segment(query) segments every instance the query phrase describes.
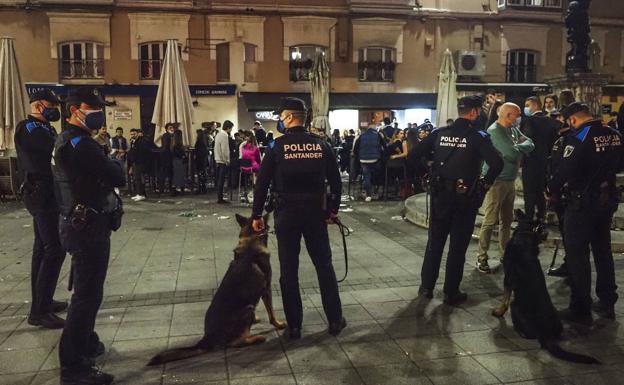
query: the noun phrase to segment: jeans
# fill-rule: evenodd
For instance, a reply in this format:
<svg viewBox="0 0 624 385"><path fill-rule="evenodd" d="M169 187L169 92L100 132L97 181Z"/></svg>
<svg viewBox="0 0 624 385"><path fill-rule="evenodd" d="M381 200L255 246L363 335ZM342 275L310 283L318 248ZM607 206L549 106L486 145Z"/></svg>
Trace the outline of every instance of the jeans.
<svg viewBox="0 0 624 385"><path fill-rule="evenodd" d="M103 298L103 291L108 265L110 253L110 218L106 215L98 215L89 220L89 223L85 229L78 231L73 228L67 219L61 218L60 223L60 231L62 244L72 256L73 293L59 347L59 354L60 364L63 369L76 369L93 365L92 364L89 354L97 338L94 329L96 317Z"/></svg>
<svg viewBox="0 0 624 385"><path fill-rule="evenodd" d="M373 180L377 171L378 166L378 162L370 163L365 163L361 162L361 165L363 177L363 186L362 186L365 191L367 196L371 196L373 188Z"/></svg>
<svg viewBox="0 0 624 385"><path fill-rule="evenodd" d="M58 280L61 268L65 258L65 252L62 247L59 238L58 223L59 225L59 213L55 210L38 212L33 217L34 239L31 270L31 286L32 298L30 316L36 318L50 312L50 308Z"/></svg>
<svg viewBox="0 0 624 385"><path fill-rule="evenodd" d="M217 196L218 200L223 200L224 194L224 187L226 175L229 173L229 167L225 164L221 163L217 163L216 169L217 183L216 181L217 187Z"/></svg>
<svg viewBox="0 0 624 385"><path fill-rule="evenodd" d="M330 323L339 322L342 318L342 311L336 276L332 262L332 257L327 226L323 213L317 209L312 209L300 206L295 208L283 207L275 210L275 228L277 240L281 274L280 281L285 315L288 325L292 328L301 328L303 317L303 312L298 279L299 256L301 247L301 238L303 237L308 252L316 270L321 293L321 298L325 314Z"/></svg>
<svg viewBox="0 0 624 385"><path fill-rule="evenodd" d="M144 181L144 166L140 164L136 163L132 167L133 171L134 191L136 195L146 196L145 186Z"/></svg>

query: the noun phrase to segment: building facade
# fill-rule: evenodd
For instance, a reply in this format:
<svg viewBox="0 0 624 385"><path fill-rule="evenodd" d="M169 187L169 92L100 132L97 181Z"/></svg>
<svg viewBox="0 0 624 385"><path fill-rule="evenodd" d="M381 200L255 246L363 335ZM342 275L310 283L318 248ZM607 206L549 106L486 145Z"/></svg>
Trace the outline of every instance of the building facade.
<svg viewBox="0 0 624 385"><path fill-rule="evenodd" d="M459 76L459 92L476 92L495 87L511 100L549 92L543 78L563 73L568 46L563 18L568 0L249 0L243 5L238 1L87 0L77 1L32 0L26 1L0 0L0 35L14 37L21 74L29 89L49 87L62 94L71 88L87 84L100 86L108 102L106 123L110 127L148 127L150 120L167 39L177 39L195 104L195 129L203 122L231 120L240 128L250 127L253 120L270 120L269 110L287 93L309 97L308 73L315 55L322 51L329 61L331 70L331 121L334 128L354 128L393 113L401 123L423 120L435 108L438 73L443 53L447 48L453 52ZM624 99L624 2L618 0L593 1L591 9L592 33L600 66L595 71L612 75L612 81L605 91L605 110L618 108Z"/></svg>

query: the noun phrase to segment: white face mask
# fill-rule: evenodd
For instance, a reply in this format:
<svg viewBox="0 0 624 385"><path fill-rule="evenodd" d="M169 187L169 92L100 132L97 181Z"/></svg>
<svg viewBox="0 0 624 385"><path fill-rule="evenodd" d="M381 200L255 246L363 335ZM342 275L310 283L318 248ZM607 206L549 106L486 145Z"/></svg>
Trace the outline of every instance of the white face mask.
<svg viewBox="0 0 624 385"><path fill-rule="evenodd" d="M520 115L517 119L516 117L516 119L512 125L512 127L514 127L519 128L521 124L521 121L522 119Z"/></svg>

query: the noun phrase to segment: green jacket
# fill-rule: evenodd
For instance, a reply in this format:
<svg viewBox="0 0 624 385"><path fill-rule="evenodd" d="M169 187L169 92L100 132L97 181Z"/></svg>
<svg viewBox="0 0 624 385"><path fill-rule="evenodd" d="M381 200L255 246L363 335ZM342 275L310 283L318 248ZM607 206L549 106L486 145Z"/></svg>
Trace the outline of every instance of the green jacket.
<svg viewBox="0 0 624 385"><path fill-rule="evenodd" d="M529 138L523 135L518 128L514 127L507 129L496 122L489 127L487 131L494 146L501 154L504 162L504 166L502 171L497 178L499 180L512 181L516 179L523 155L529 154L535 147L533 141ZM484 176L488 169L488 165L484 163L482 172ZM518 143L521 138L525 138L522 143Z"/></svg>

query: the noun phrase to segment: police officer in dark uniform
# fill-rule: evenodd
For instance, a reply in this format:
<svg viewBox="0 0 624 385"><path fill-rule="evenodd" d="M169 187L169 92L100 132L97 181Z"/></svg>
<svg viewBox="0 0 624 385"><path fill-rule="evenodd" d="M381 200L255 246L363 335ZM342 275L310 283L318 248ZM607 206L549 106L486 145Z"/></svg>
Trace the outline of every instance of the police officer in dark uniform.
<svg viewBox="0 0 624 385"><path fill-rule="evenodd" d="M555 120L559 127L559 136L552 148L551 154L549 176L549 182L557 172L560 166L563 156L563 152L565 145L566 137L571 131L570 127L566 124L562 125L559 121ZM564 186L555 196L555 194L548 200L549 208L557 215L558 228L563 240L565 235L564 231L565 213L565 209L567 198L566 187ZM564 254L563 263L559 266L549 268L547 275L557 277L568 277L568 270L566 262L567 258ZM551 118L555 119L561 114L557 111L551 113Z"/></svg>
<svg viewBox="0 0 624 385"><path fill-rule="evenodd" d="M55 144L52 168L58 193L61 214L60 227L61 243L72 256L72 281L74 290L59 348L62 385L87 384L111 384L113 377L94 368L94 358L104 353L104 347L94 330L95 319L103 297L103 288L109 260L111 230L117 230L121 223L121 202L113 189L125 185L125 178L122 166L118 161L107 157L101 146L91 138L91 132L106 123L103 111L104 102L96 88L80 88L69 94L66 103L66 107L70 115L66 129L59 136Z"/></svg>
<svg viewBox="0 0 624 385"><path fill-rule="evenodd" d="M285 336L291 339L300 339L303 314L298 279L299 258L301 237L303 236L308 252L316 269L320 287L323 306L329 325L329 333L337 336L347 323L342 315L342 311L335 272L332 263L327 224L334 223L339 208L341 192L341 181L336 159L331 148L326 141L317 136L310 134L303 126L306 119L306 110L304 102L295 98L285 98L275 114L279 114L279 126L284 127L287 133L275 140L273 145L267 148L259 173L254 193L253 215L253 226L255 231L262 231L265 227L262 215L264 205L271 185L275 207L274 218L281 272L280 283L288 329ZM327 195L326 180L329 184L331 194Z"/></svg>
<svg viewBox="0 0 624 385"><path fill-rule="evenodd" d="M59 211L55 198L51 162L52 153L57 133L55 128L49 123L60 119L59 100L52 91L46 89L33 93L30 97L31 114L16 126L15 142L20 173L24 182L21 189L26 208L33 217L34 241L31 271L32 302L28 323L50 329L64 328L65 321L53 313L67 309L67 303L63 302L53 301L53 297L65 255L59 239L58 225Z"/></svg>
<svg viewBox="0 0 624 385"><path fill-rule="evenodd" d="M561 112L573 131L565 137L563 151L558 170L550 182L549 189L552 195L559 194L567 184L568 200L565 212L564 233L565 245L571 290L570 308L560 311L561 319L590 326L592 322L591 310L606 318L615 319L614 305L618 298L611 244L610 232L613 215L617 209L619 198L616 183L616 174L621 166L623 150L620 133L602 124L601 120L593 118L587 105L576 102L571 104ZM590 245L593 253L597 276L596 291L599 301L592 305L591 288L591 268L589 258L589 249Z"/></svg>
<svg viewBox="0 0 624 385"><path fill-rule="evenodd" d="M433 161L430 181L431 195L431 214L429 228L429 237L421 274L423 279L418 294L429 299L433 297L433 290L438 277L442 255L447 238L450 233L450 244L446 267L446 274L444 288L444 302L449 305L457 305L467 300L467 295L460 291L460 283L462 279L465 261L465 254L471 238L477 213L487 190L493 183L503 167L502 158L493 146L486 132L477 130L473 125L480 115L483 101L477 95L461 98L458 104L459 118L450 126L435 130L417 146L411 149L407 161L415 166L423 159ZM487 162L489 169L484 178L480 178L483 160Z"/></svg>

